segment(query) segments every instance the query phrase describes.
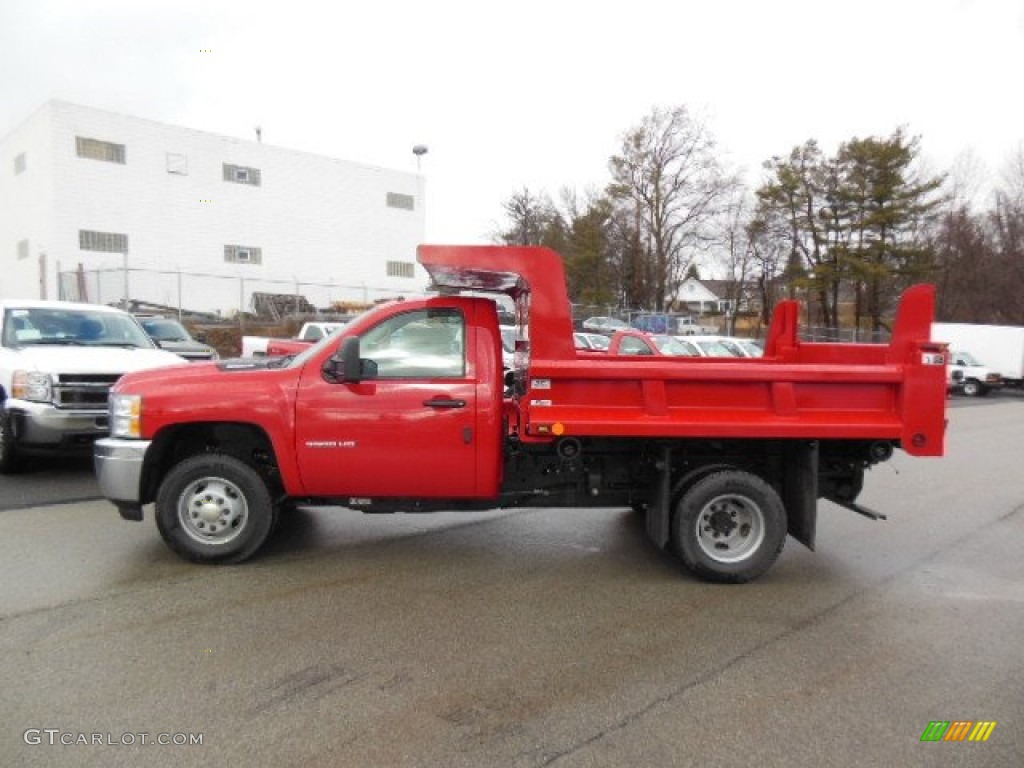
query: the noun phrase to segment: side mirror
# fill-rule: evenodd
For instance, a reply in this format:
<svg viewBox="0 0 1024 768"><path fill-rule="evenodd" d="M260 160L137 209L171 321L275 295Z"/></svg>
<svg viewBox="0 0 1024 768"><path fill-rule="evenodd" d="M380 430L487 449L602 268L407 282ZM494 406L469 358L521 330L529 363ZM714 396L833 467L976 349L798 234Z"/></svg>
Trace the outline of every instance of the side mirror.
<svg viewBox="0 0 1024 768"><path fill-rule="evenodd" d="M325 366L325 373L329 378L342 383L356 383L368 379L373 379L377 377L377 366L374 360L360 358L360 339L356 337L349 337L344 340L338 352L330 358Z"/></svg>

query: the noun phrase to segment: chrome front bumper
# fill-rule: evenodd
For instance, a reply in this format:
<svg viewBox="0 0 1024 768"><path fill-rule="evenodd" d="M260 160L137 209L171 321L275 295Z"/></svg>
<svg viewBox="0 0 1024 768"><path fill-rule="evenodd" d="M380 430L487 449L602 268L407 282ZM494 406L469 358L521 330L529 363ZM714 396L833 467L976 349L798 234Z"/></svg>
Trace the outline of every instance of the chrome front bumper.
<svg viewBox="0 0 1024 768"><path fill-rule="evenodd" d="M59 409L50 404L11 398L4 405L14 423L17 442L27 447L53 448L72 447L76 444L86 449L94 438L107 434L109 430L108 410L70 409Z"/></svg>
<svg viewBox="0 0 1024 768"><path fill-rule="evenodd" d="M152 441L115 438L104 438L96 441L94 448L94 463L96 476L102 494L115 504L125 519L141 520L141 484L146 453Z"/></svg>

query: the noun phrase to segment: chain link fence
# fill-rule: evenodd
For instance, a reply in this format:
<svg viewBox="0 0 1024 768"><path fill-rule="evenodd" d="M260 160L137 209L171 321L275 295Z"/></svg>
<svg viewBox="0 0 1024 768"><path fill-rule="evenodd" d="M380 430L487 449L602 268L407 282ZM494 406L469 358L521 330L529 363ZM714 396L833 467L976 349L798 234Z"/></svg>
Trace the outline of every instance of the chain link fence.
<svg viewBox="0 0 1024 768"><path fill-rule="evenodd" d="M610 318L621 321L634 328L654 333L674 334L702 333L715 334L723 332L727 326L728 316L723 313L662 312L634 309L611 305L593 305L573 304L572 309L574 327L578 330L583 330L586 321L601 318Z"/></svg>
<svg viewBox="0 0 1024 768"><path fill-rule="evenodd" d="M330 281L265 279L240 276L135 267L124 268L111 267L102 269L63 271L58 273L59 299L122 306L132 311L173 315L199 323L236 325L242 333L256 326L278 325L290 331L304 320L350 315L381 301L397 298L399 294L393 290L368 285ZM765 332L758 315L742 313L735 317L725 313L654 312L612 305L590 305L576 304L572 306L574 326L580 330L589 318L612 318L645 331L683 335L696 332L762 338ZM826 342L888 343L891 333L852 328L833 328L802 325L798 332L804 341ZM412 295L427 295L425 290Z"/></svg>
<svg viewBox="0 0 1024 768"><path fill-rule="evenodd" d="M851 328L831 328L823 326L801 326L799 330L800 338L805 341L814 342L885 344L889 344L891 337L891 333L887 331L870 331L865 329Z"/></svg>
<svg viewBox="0 0 1024 768"><path fill-rule="evenodd" d="M255 319L278 321L291 317L358 311L375 303L410 294L376 286L329 281L266 279L240 276L128 267L58 272L58 293L62 300L121 306L150 306L184 315L199 317L210 320Z"/></svg>

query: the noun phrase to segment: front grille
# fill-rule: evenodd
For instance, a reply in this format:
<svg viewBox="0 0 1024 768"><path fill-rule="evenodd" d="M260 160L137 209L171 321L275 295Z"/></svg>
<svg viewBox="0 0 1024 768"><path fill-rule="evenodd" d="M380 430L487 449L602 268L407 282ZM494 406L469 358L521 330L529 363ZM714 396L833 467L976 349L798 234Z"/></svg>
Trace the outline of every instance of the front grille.
<svg viewBox="0 0 1024 768"><path fill-rule="evenodd" d="M109 391L119 378L121 374L62 374L57 376L53 389L54 404L57 408L103 410L107 408Z"/></svg>

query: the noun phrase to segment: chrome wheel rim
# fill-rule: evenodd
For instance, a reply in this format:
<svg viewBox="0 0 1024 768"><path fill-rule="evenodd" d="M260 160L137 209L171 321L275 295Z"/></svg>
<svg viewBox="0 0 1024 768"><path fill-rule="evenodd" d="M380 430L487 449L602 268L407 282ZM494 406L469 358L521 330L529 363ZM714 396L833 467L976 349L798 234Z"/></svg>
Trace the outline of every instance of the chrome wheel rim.
<svg viewBox="0 0 1024 768"><path fill-rule="evenodd" d="M695 530L697 543L704 555L719 563L735 563L745 560L758 550L765 538L766 528L764 516L760 506L748 497L735 494L723 494L712 499L702 508L696 519Z"/></svg>
<svg viewBox="0 0 1024 768"><path fill-rule="evenodd" d="M248 507L244 495L237 485L219 477L204 477L189 484L180 495L178 507L178 518L182 528L190 538L205 544L223 545L231 542L241 534L248 519Z"/></svg>

